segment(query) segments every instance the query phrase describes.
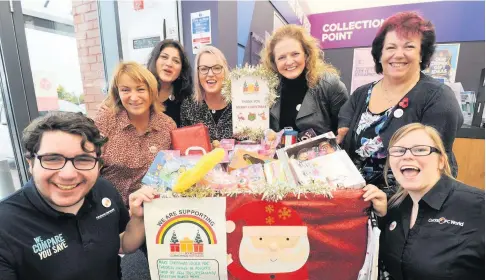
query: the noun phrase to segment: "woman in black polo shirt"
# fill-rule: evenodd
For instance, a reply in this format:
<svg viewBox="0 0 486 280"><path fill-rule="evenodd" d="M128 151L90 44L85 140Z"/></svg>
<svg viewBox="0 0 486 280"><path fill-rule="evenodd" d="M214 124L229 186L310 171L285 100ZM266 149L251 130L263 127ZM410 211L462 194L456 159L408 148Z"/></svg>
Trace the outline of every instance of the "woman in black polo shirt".
<svg viewBox="0 0 486 280"><path fill-rule="evenodd" d="M484 210L485 200L483 191L466 185L452 178L450 165L440 135L434 128L417 123L413 123L399 129L391 138L388 151L388 157L385 173L390 167L400 187L398 192L390 199L388 214L379 220L382 233L380 243L380 257L386 270L390 274L388 279L425 279L429 280L442 279L485 279L485 233L484 229L485 215Z"/></svg>

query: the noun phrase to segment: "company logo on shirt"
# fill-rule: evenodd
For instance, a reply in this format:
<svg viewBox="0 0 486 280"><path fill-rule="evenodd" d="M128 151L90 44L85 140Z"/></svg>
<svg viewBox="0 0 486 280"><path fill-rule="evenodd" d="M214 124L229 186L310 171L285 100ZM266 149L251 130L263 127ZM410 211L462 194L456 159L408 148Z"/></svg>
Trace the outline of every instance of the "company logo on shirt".
<svg viewBox="0 0 486 280"><path fill-rule="evenodd" d="M447 224L455 225L463 227L464 226L464 222L459 222L452 220L447 219L444 217L440 217L442 218L434 219L431 218L427 221L430 223Z"/></svg>
<svg viewBox="0 0 486 280"><path fill-rule="evenodd" d="M34 253L39 255L41 261L44 259L60 252L69 247L66 242L66 241L61 233L53 236L44 240L43 240L41 236L35 237L34 240L35 244L31 246Z"/></svg>
<svg viewBox="0 0 486 280"><path fill-rule="evenodd" d="M113 207L112 209L102 214L97 216L96 219L97 220L99 220L115 212L115 210Z"/></svg>

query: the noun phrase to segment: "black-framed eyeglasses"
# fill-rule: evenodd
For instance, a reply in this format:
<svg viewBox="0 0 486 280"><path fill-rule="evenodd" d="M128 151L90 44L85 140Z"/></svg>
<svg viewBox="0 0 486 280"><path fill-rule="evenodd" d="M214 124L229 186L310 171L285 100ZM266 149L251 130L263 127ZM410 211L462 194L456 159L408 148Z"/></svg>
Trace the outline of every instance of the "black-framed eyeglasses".
<svg viewBox="0 0 486 280"><path fill-rule="evenodd" d="M218 74L222 73L223 69L223 66L218 64L212 66L211 67L207 66L198 66L198 69L199 73L205 75L209 73L209 69L210 70L214 73L212 74Z"/></svg>
<svg viewBox="0 0 486 280"><path fill-rule="evenodd" d="M98 157L94 157L86 155L81 155L71 158L65 157L61 155L57 154L53 154L43 155L34 154L35 158L37 158L44 169L51 170L58 170L63 169L67 161L71 161L75 169L84 171L91 170L96 166L96 163L101 159Z"/></svg>
<svg viewBox="0 0 486 280"><path fill-rule="evenodd" d="M427 156L431 154L432 153L436 153L441 154L440 150L435 147L430 146L426 145L419 145L409 148L398 146L393 146L388 149L388 152L390 156L396 157L400 157L404 155L407 151L408 149L415 156Z"/></svg>

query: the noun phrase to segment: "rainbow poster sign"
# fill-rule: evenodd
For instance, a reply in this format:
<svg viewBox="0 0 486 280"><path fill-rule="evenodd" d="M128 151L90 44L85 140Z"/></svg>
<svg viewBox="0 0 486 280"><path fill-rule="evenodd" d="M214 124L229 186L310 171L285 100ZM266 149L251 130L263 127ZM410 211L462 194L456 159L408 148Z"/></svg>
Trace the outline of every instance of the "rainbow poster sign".
<svg viewBox="0 0 486 280"><path fill-rule="evenodd" d="M152 280L181 278L188 279L227 279L226 230L226 198L160 198L144 205L145 216L144 220L145 224L149 266Z"/></svg>
<svg viewBox="0 0 486 280"><path fill-rule="evenodd" d="M157 234L156 239L156 244L164 244L164 238L171 228L181 224L187 223L195 225L200 228L203 233L207 238L209 244L216 244L217 240L216 235L213 229L208 223L208 222L204 220L199 217L188 215L182 215L170 219L163 224Z"/></svg>

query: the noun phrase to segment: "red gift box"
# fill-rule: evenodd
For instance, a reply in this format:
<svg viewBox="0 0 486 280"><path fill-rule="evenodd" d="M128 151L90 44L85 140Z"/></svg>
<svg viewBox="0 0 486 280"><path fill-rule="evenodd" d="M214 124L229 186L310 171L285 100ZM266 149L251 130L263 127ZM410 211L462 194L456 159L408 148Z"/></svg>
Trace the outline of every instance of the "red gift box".
<svg viewBox="0 0 486 280"><path fill-rule="evenodd" d="M227 236L227 250L231 257L232 261L228 266L229 279L248 280L271 279L306 280L337 279L341 280L356 279L365 259L367 240L367 223L368 217L364 210L370 206L369 202L364 202L362 198L363 190L338 190L333 193L333 198L310 195L298 198L288 196L280 202L261 201L259 197L244 195L227 198L227 219L231 228ZM270 259L269 266L261 265L266 259L259 260L252 264L252 258L243 256L244 260L239 259L244 254L259 256L261 248L270 248L269 253L276 252L282 248L290 250L284 256L300 255L306 257L299 262L299 257L292 262L286 257L278 256L283 259L287 258L280 267L271 268L272 262L278 263L277 257ZM257 249L242 250L243 246L252 247L247 244L253 244ZM265 246L258 249L258 242L267 242ZM307 240L309 245L302 246ZM299 246L305 249L297 250ZM280 270L287 270L284 274Z"/></svg>
<svg viewBox="0 0 486 280"><path fill-rule="evenodd" d="M171 131L171 141L173 150L179 150L181 153L181 155L194 154L202 154L201 152L192 150L188 153L185 152L190 148L194 148L195 147L204 149L206 153L211 151L212 147L210 141L209 130L204 124L200 123L195 125L178 128Z"/></svg>

